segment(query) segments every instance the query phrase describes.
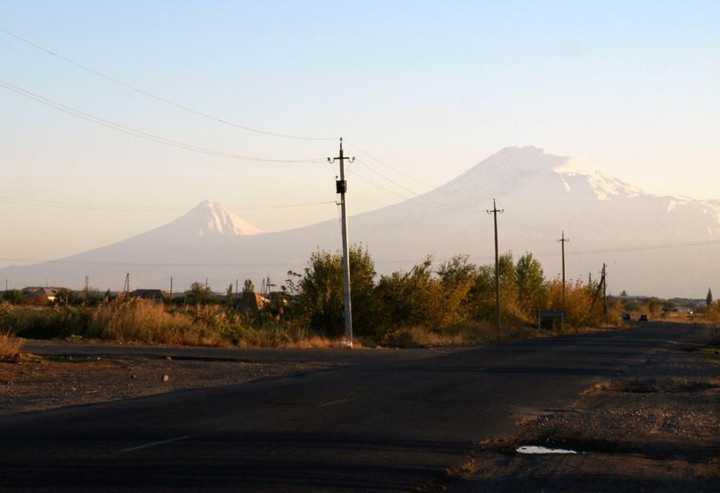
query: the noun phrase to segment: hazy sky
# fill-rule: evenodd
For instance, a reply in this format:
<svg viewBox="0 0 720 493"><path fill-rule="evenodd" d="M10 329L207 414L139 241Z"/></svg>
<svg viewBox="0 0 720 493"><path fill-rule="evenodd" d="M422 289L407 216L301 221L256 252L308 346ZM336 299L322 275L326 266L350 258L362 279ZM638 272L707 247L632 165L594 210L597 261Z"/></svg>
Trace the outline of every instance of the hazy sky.
<svg viewBox="0 0 720 493"><path fill-rule="evenodd" d="M55 258L112 243L171 221L206 198L221 203L264 230L280 230L338 217L334 182L337 171L325 158L337 155L340 135L346 140L346 154L358 157L350 169L349 211L353 214L396 202L441 185L506 146L531 144L557 154L579 158L591 166L654 193L720 199L720 1L372 1L28 0L0 0L0 229L0 265ZM293 139L244 130L241 126L272 133L327 140ZM313 161L292 163L265 160Z"/></svg>

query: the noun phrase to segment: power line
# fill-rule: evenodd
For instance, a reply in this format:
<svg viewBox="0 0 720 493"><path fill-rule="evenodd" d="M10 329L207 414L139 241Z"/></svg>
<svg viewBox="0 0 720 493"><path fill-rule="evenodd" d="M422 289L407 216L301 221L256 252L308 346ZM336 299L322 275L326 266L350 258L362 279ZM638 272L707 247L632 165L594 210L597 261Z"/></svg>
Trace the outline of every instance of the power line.
<svg viewBox="0 0 720 493"><path fill-rule="evenodd" d="M627 253L641 251L658 250L674 248L697 247L717 245L720 244L720 241L707 241L703 242L688 242L672 244L668 244L648 245L632 247L621 247L598 250L576 251L574 255L586 255L612 253Z"/></svg>
<svg viewBox="0 0 720 493"><path fill-rule="evenodd" d="M117 211L158 213L179 212L188 212L187 208L175 207L131 206L104 204L79 203L56 201L38 200L4 196L0 196L0 203L6 203L31 206L91 210ZM312 202L289 204L280 204L260 206L248 206L228 207L228 209L235 211L260 210L292 208L318 206L322 205L335 204L335 201L323 201L321 202Z"/></svg>
<svg viewBox="0 0 720 493"><path fill-rule="evenodd" d="M53 108L94 123L136 137L172 147L213 156L236 160L294 164L320 162L320 158L310 159L272 159L228 153L181 142L128 127L93 115L57 102L21 88L0 79L0 86L22 96L36 101Z"/></svg>
<svg viewBox="0 0 720 493"><path fill-rule="evenodd" d="M182 110L213 121L221 124L241 129L246 131L269 136L288 139L321 141L326 140L335 140L337 137L320 137L302 136L272 132L263 130L232 122L189 107L160 96L115 78L61 55L42 46L5 29L0 26L0 31L28 45L49 55L57 58L77 68L110 81L125 88Z"/></svg>
<svg viewBox="0 0 720 493"><path fill-rule="evenodd" d="M413 191L403 186L372 168L364 161L358 161L387 180L402 188L411 192L414 196L418 196L432 192L440 192L453 197L458 197L474 199L479 201L488 198L476 195L460 194L456 192L451 192L439 187L417 179L410 174L403 171L393 166L351 143L349 145L361 153L369 157L374 161L389 169L394 172L404 176L430 189L421 193ZM482 209L470 209L444 204L449 208L453 208L473 211L473 213Z"/></svg>
<svg viewBox="0 0 720 493"><path fill-rule="evenodd" d="M21 258L0 258L0 262L21 262L51 264L84 265L115 266L134 266L157 267L163 266L184 267L246 267L250 266L267 267L292 265L305 263L305 260L294 262L290 261L286 262L252 263L220 263L164 262L149 262L127 261L96 261L68 260L61 259L55 260L48 260Z"/></svg>
<svg viewBox="0 0 720 493"><path fill-rule="evenodd" d="M130 261L126 262L63 260L53 260L22 258L0 258L0 262L21 262L88 265L133 265L156 266L226 266L230 267L239 266L280 266L290 264L304 263L306 261L292 262L258 263L192 263L180 262L176 263L164 262L136 262ZM617 249L612 249L583 252L575 252L574 255L581 255L628 252L658 249L697 247L719 245L720 241L711 241L707 242L700 242L649 246ZM377 264L402 264L415 262L419 259L405 259L395 258L393 259L372 259ZM471 256L470 260L475 261L492 260L493 256ZM559 257L561 253L555 253L538 254L537 258L552 257ZM437 261L444 260L438 257Z"/></svg>
<svg viewBox="0 0 720 493"><path fill-rule="evenodd" d="M376 157L368 152L361 149L356 145L346 141L347 144L354 148L359 152L369 157L376 162L397 173L406 177L422 185L427 187L431 190L437 187L427 183L418 179L410 174L404 172L392 166L386 162Z"/></svg>
<svg viewBox="0 0 720 493"><path fill-rule="evenodd" d="M368 183L382 190L404 199L416 199L438 208L446 210L450 209L455 210L475 212L482 210L457 206L450 204L436 201L428 198L427 196L429 192L419 193L399 183L380 172L371 166L367 162L360 160L356 160L366 168L387 181L410 194L409 196L400 194L380 185L379 184L360 175L356 172L352 173Z"/></svg>

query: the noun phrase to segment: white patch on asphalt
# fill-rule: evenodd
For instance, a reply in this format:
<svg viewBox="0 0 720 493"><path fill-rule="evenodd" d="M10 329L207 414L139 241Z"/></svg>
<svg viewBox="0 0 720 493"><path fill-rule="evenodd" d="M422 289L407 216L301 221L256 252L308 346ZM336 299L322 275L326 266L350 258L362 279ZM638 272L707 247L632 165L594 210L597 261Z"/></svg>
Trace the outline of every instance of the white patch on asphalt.
<svg viewBox="0 0 720 493"><path fill-rule="evenodd" d="M348 402L348 399L341 399L339 400L338 400L317 404L316 407L321 408Z"/></svg>
<svg viewBox="0 0 720 493"><path fill-rule="evenodd" d="M153 447L171 443L188 439L191 436L183 436L160 441L152 442L120 450L120 453L132 452Z"/></svg>
<svg viewBox="0 0 720 493"><path fill-rule="evenodd" d="M577 452L572 450L564 449L556 449L548 448L540 446L521 446L516 449L516 452L523 454L577 454Z"/></svg>

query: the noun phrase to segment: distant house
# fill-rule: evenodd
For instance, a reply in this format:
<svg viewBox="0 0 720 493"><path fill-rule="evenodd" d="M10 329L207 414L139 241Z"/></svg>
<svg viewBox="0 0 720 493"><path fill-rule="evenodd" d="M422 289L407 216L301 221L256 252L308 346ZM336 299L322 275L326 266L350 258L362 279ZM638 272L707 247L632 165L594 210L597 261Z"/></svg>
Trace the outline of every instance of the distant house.
<svg viewBox="0 0 720 493"><path fill-rule="evenodd" d="M130 292L129 297L136 298L152 300L165 300L170 298L170 294L166 291L158 289L137 289Z"/></svg>
<svg viewBox="0 0 720 493"><path fill-rule="evenodd" d="M26 299L34 300L40 302L54 302L58 301L61 291L68 291L63 288L51 287L27 287L22 290L23 294Z"/></svg>
<svg viewBox="0 0 720 493"><path fill-rule="evenodd" d="M240 296L239 305L241 309L258 311L263 309L264 307L270 300L257 293L253 292L242 292Z"/></svg>

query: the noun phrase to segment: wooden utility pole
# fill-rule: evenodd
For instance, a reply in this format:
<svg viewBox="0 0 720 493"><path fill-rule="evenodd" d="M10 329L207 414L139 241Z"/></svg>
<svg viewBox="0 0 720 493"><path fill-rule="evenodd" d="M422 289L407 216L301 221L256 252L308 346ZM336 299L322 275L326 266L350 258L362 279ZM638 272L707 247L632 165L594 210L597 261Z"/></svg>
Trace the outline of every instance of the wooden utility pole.
<svg viewBox="0 0 720 493"><path fill-rule="evenodd" d="M499 269L499 261L498 238L497 215L499 213L503 214L504 210L498 210L496 206L496 202L493 198L493 209L486 212L489 214L493 213L494 219L494 235L495 257L495 283L496 305L496 331L499 333L501 329L500 314L500 285L499 278L500 274Z"/></svg>
<svg viewBox="0 0 720 493"><path fill-rule="evenodd" d="M603 300L603 313L605 321L607 321L607 316L608 310L607 311L606 277L606 265L607 264L603 263L602 274L602 278Z"/></svg>
<svg viewBox="0 0 720 493"><path fill-rule="evenodd" d="M344 156L342 141L340 137L339 152L339 156L334 158L328 158L328 162L332 163L339 160L340 174L339 178L336 182L336 192L340 195L340 199L342 228L343 276L344 281L343 285L344 289L344 311L345 333L345 340L343 344L348 348L352 348L353 343L352 324L351 292L350 281L349 250L348 230L346 200L347 184L344 167L346 159L351 164L355 159Z"/></svg>
<svg viewBox="0 0 720 493"><path fill-rule="evenodd" d="M570 240L564 236L564 231L562 231L561 238L562 239L556 240L561 243L562 267L562 303L561 308L564 313L566 304L566 287L565 264L565 243Z"/></svg>

